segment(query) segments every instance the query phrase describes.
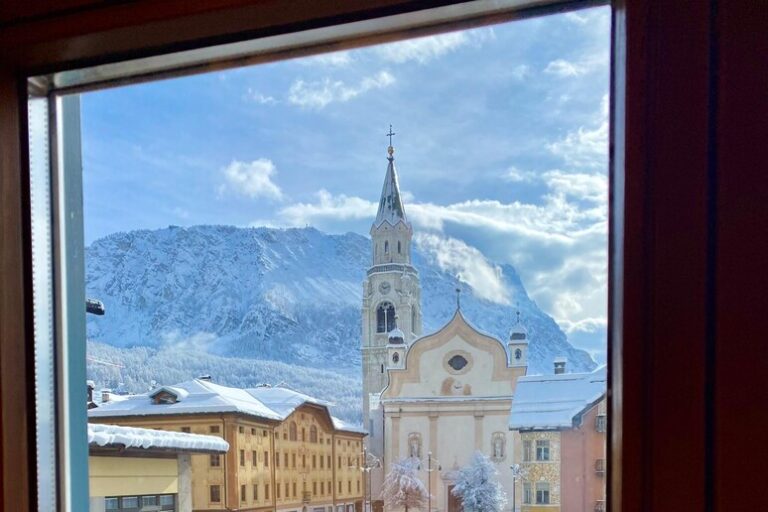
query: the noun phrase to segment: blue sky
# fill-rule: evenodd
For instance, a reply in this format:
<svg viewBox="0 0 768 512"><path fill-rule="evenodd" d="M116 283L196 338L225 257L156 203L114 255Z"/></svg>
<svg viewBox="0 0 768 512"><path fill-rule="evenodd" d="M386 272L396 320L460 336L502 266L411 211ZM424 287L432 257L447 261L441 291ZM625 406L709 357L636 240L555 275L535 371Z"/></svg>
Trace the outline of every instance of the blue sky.
<svg viewBox="0 0 768 512"><path fill-rule="evenodd" d="M514 264L532 297L559 322L573 343L589 350L601 362L605 360L607 269L607 99L609 80L610 8L597 8L380 46L86 94L82 99L86 243L116 231L207 224L298 226L311 225L328 232L368 232L386 168L387 129L393 124L395 155L408 214L416 229L418 242L445 253L444 264L489 299L507 303L515 300L495 283L494 261Z"/></svg>

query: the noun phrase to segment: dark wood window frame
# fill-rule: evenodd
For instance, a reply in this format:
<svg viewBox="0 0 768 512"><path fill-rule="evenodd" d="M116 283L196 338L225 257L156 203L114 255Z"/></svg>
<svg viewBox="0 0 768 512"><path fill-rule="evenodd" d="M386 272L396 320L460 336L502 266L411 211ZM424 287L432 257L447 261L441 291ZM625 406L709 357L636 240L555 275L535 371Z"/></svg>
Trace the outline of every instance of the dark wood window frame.
<svg viewBox="0 0 768 512"><path fill-rule="evenodd" d="M768 330L768 320L760 308L766 281L758 266L768 258L768 247L752 237L768 220L760 190L763 169L756 164L765 138L753 114L767 110L764 81L755 70L766 51L764 2L661 2L650 0L616 0L614 4L614 23L611 120L611 194L609 286L609 511L747 509L753 502L767 502L760 457L747 462L740 456L740 438L759 438L766 428L765 413L752 411L756 391L764 393L765 358L754 358L751 344ZM389 0L287 3L234 0L209 3L170 1L151 9L146 1L103 3L78 0L55 2L7 2L0 11L0 191L0 398L2 404L0 474L3 509L25 511L35 509L35 448L33 320L27 131L27 92L45 97L53 90L44 75L145 57L395 15L420 15L420 10L452 2ZM550 5L482 16L460 16L448 21L380 31L352 42L343 38L300 49L287 47L279 53L242 56L238 63L246 64L435 32L456 26L506 20L592 4L588 2L556 1ZM145 68L141 81L212 69L198 62L178 61L160 69ZM71 401L79 400L80 389L72 389ZM127 74L109 83L128 83ZM675 417L674 424L653 419ZM66 446L59 450L66 464ZM622 463L633 470L623 474Z"/></svg>

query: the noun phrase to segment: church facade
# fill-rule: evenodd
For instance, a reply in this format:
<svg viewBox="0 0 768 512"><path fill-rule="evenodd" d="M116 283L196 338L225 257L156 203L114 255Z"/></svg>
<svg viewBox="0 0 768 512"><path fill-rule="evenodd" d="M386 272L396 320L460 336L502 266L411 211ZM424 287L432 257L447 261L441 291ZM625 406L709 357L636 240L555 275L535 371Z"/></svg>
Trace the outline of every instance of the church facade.
<svg viewBox="0 0 768 512"><path fill-rule="evenodd" d="M508 429L508 420L517 379L527 373L528 342L527 333L518 320L506 343L479 331L462 314L457 296L457 309L451 320L434 334L422 335L420 294L418 273L411 263L410 249L413 230L406 216L390 145L387 172L377 215L371 230L373 260L364 284L362 349L364 402L364 416L369 432L368 449L382 466L372 470L370 496L376 505L385 475L393 463L412 456L420 460L419 476L431 493L430 511L461 511L460 503L451 493L459 469L468 464L475 450L484 453L494 462L510 501L506 510L512 510L513 482L511 470L520 435Z"/></svg>

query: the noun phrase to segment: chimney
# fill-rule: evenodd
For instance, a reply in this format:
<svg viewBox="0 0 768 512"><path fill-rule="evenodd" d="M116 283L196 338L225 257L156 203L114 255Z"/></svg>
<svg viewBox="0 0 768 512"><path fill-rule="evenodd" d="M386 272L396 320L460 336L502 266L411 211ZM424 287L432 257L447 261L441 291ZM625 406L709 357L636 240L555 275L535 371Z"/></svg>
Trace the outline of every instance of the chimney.
<svg viewBox="0 0 768 512"><path fill-rule="evenodd" d="M92 404L93 400L93 393L95 388L95 384L92 380L88 380L87 383L87 402Z"/></svg>
<svg viewBox="0 0 768 512"><path fill-rule="evenodd" d="M107 403L110 401L110 397L111 391L110 389L102 389L101 392L101 402L103 403Z"/></svg>
<svg viewBox="0 0 768 512"><path fill-rule="evenodd" d="M558 357L554 359L554 374L558 375L566 373L566 369L567 359L564 357Z"/></svg>

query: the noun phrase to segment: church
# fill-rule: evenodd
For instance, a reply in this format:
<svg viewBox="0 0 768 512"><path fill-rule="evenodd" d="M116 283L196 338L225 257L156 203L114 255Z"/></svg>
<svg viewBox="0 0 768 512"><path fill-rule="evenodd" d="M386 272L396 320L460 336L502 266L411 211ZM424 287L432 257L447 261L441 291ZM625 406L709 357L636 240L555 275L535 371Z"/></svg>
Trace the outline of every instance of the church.
<svg viewBox="0 0 768 512"><path fill-rule="evenodd" d="M512 510L513 482L511 468L519 437L508 429L508 420L517 379L527 373L528 336L518 317L506 343L478 330L463 316L458 295L456 311L448 323L434 333L423 335L419 275L411 263L412 226L407 218L399 187L393 148L390 142L386 175L376 217L370 231L372 243L372 263L363 286L362 323L362 353L364 421L369 431L368 452L376 468L371 470L370 495L375 511L383 507L380 497L383 480L392 464L404 458L415 457L421 461L419 475L431 495L429 511L461 511L461 504L451 493L459 469L468 464L474 451L481 451L494 462L509 500L506 510Z"/></svg>

